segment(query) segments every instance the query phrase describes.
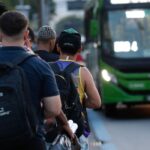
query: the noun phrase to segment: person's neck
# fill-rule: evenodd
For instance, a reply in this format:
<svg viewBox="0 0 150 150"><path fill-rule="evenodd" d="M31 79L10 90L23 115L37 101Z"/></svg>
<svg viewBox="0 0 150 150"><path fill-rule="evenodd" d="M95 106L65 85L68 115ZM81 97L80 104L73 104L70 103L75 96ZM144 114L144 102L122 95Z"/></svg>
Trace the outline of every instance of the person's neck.
<svg viewBox="0 0 150 150"><path fill-rule="evenodd" d="M49 48L45 45L40 44L39 46L38 44L38 50L41 50L49 52Z"/></svg>
<svg viewBox="0 0 150 150"><path fill-rule="evenodd" d="M16 46L19 47L17 46L22 47L24 46L24 41L16 41L6 40L2 40L1 45L6 46Z"/></svg>
<svg viewBox="0 0 150 150"><path fill-rule="evenodd" d="M60 59L67 60L71 60L75 61L75 56L65 54L61 54L60 57Z"/></svg>

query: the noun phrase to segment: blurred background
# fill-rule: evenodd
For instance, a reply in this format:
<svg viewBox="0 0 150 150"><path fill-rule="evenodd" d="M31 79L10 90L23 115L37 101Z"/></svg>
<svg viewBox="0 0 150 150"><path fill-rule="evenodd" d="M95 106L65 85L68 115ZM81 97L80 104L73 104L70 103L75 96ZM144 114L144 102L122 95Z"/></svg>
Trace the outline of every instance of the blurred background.
<svg viewBox="0 0 150 150"><path fill-rule="evenodd" d="M86 0L0 0L5 3L9 9L9 10L14 9L18 10L25 14L29 19L30 21L30 25L34 30L36 32L40 26L48 24L55 28L56 32L58 33L64 29L64 28L73 27L81 33L83 34L83 10L85 3Z"/></svg>
<svg viewBox="0 0 150 150"><path fill-rule="evenodd" d="M150 132L149 128L150 124L150 0L0 0L6 4L9 10L14 9L18 10L25 14L30 19L30 25L33 29L36 35L39 28L43 25L50 25L55 29L58 35L63 30L70 27L76 28L75 29L82 34L82 41L84 44L84 48L81 54L86 65L91 72L101 95L102 101L102 110L88 110L89 122L91 127L92 133L90 137L90 150L149 150L150 145L149 141L150 137Z"/></svg>

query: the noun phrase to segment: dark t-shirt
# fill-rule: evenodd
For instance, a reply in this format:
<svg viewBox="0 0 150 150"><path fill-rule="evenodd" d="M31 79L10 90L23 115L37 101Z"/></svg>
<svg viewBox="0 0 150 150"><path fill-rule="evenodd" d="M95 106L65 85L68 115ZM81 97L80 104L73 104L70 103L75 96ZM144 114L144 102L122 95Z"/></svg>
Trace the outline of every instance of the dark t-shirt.
<svg viewBox="0 0 150 150"><path fill-rule="evenodd" d="M24 70L28 79L31 92L32 101L35 107L37 114L39 118L39 130L38 135L42 135L43 119L43 112L41 108L41 102L42 98L51 96L55 96L59 94L58 90L54 76L54 74L51 69L49 65L39 57L32 57L23 63L21 66ZM20 47L3 47L1 48L0 49L0 60L1 62L6 61L10 61L10 62L14 59L19 56L19 54L26 50Z"/></svg>
<svg viewBox="0 0 150 150"><path fill-rule="evenodd" d="M53 62L58 60L59 59L59 55L54 53L50 53L44 50L38 50L34 52L39 55L41 58L47 62Z"/></svg>

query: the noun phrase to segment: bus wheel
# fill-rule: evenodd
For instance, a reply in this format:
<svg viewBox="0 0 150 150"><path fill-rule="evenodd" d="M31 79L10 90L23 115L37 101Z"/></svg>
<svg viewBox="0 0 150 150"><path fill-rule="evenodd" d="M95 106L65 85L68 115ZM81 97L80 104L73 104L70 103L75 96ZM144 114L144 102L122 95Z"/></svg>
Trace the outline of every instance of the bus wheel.
<svg viewBox="0 0 150 150"><path fill-rule="evenodd" d="M104 108L104 113L109 116L114 115L116 111L116 104L108 104L106 105L105 103Z"/></svg>

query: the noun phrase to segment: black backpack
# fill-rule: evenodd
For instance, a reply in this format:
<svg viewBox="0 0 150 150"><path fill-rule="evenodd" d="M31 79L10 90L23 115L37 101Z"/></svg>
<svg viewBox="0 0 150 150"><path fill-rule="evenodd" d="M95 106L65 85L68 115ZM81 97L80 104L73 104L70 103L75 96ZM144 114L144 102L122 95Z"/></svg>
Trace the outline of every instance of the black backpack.
<svg viewBox="0 0 150 150"><path fill-rule="evenodd" d="M24 71L19 65L35 55L24 52L12 62L0 62L0 146L9 145L18 143L20 144L28 140L34 136L35 136L36 131L37 119L35 113L34 108L32 105L31 99L28 82L25 75Z"/></svg>
<svg viewBox="0 0 150 150"><path fill-rule="evenodd" d="M82 111L82 105L80 102L79 93L78 95L77 89L75 86L71 73L75 70L80 67L80 65L73 62L67 66L63 71L61 71L57 63L50 63L51 66L55 74L56 81L58 86L62 103L62 107L63 111L66 115L69 121L69 119L71 119L76 123L78 124L78 128L76 132L76 134L79 138L83 133L84 127L84 122L82 114L83 109Z"/></svg>

